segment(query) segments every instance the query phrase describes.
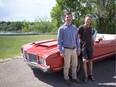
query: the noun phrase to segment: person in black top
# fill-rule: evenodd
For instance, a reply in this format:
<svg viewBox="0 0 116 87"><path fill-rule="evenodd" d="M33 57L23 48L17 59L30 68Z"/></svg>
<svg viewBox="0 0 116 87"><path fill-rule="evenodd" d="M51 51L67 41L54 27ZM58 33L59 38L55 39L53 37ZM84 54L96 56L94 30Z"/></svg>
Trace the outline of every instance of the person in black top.
<svg viewBox="0 0 116 87"><path fill-rule="evenodd" d="M87 83L88 81L88 77L93 81L96 79L93 77L93 57L94 43L93 35L95 31L93 30L91 26L92 16L91 15L87 15L85 18L85 24L81 25L79 28L78 33L80 40L81 47L82 57L83 62L84 76L84 82ZM89 74L88 76L87 70L87 63L89 63Z"/></svg>

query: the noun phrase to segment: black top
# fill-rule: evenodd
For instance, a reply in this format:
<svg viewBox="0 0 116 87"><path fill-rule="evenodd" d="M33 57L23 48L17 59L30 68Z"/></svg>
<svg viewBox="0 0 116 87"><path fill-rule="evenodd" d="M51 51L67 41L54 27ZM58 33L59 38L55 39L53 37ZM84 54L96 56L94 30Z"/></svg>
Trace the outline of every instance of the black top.
<svg viewBox="0 0 116 87"><path fill-rule="evenodd" d="M79 29L78 33L80 34L81 48L84 47L93 47L93 39L92 35L93 35L95 31L91 28L93 27L86 27L83 25L79 27Z"/></svg>

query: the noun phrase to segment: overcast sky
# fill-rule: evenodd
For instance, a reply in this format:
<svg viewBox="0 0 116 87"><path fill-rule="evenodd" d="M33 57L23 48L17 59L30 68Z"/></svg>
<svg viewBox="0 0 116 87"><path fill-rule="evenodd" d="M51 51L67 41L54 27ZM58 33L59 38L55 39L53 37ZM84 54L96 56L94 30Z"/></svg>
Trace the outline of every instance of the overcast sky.
<svg viewBox="0 0 116 87"><path fill-rule="evenodd" d="M50 13L53 6L55 6L56 3L55 0L0 0L0 21L25 21L23 20L30 21L35 21L36 18L48 18L50 21Z"/></svg>

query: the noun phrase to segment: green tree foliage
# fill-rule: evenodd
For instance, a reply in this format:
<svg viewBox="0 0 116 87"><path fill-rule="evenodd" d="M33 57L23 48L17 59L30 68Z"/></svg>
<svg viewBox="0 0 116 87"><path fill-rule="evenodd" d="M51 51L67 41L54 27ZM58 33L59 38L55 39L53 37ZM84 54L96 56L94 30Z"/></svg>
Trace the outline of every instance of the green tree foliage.
<svg viewBox="0 0 116 87"><path fill-rule="evenodd" d="M21 31L22 27L23 27L23 23L21 22L11 22L7 21L9 22L1 21L0 24L0 31Z"/></svg>
<svg viewBox="0 0 116 87"><path fill-rule="evenodd" d="M30 31L29 28L29 22L25 21L23 21L23 25L22 32L29 32Z"/></svg>
<svg viewBox="0 0 116 87"><path fill-rule="evenodd" d="M50 22L45 19L43 19L37 18L35 22L34 21L33 25L30 25L30 30L35 32L42 33L47 33L52 32L53 27L51 23L52 22Z"/></svg>
<svg viewBox="0 0 116 87"><path fill-rule="evenodd" d="M63 13L66 11L71 11L73 14L74 18L73 23L78 26L82 24L83 24L85 15L88 14L92 14L93 16L93 21L92 25L101 33L115 33L115 18L116 20L115 13L115 7L116 1L114 0L56 0L57 4L56 5L52 10L51 15L53 24L58 30L58 27L63 23L62 19L63 21Z"/></svg>
<svg viewBox="0 0 116 87"><path fill-rule="evenodd" d="M73 12L74 18L73 22L77 25L79 25L80 19L81 14L79 13L81 13L80 10L80 9L84 9L82 7L82 3L81 5L80 1L76 0L56 0L57 3L55 7L53 7L51 14L53 24L55 21L55 24L54 24L58 30L59 25L60 27L63 22L64 22L63 15L65 11L69 11Z"/></svg>
<svg viewBox="0 0 116 87"><path fill-rule="evenodd" d="M91 5L87 3L84 2L86 1L80 0L56 0L57 3L55 7L53 7L51 14L53 24L55 22L57 30L60 25L61 27L61 23L62 25L64 21L63 20L63 16L64 12L69 11L71 11L73 14L74 19L73 17L73 23L78 26L83 23L84 18L83 17L87 14L91 12L90 8L91 9L92 9Z"/></svg>
<svg viewBox="0 0 116 87"><path fill-rule="evenodd" d="M13 31L18 32L16 31L21 32L27 32L42 33L47 33L54 32L54 29L52 23L44 19L37 18L35 22L29 22L24 20L23 22L9 22L1 21L0 24L0 31Z"/></svg>
<svg viewBox="0 0 116 87"><path fill-rule="evenodd" d="M114 0L89 0L91 4L92 3L94 7L93 9L94 15L96 15L97 26L96 26L99 32L104 33L114 33L115 31L115 24L114 26L115 22L115 18L116 20L115 15L115 7L116 1Z"/></svg>

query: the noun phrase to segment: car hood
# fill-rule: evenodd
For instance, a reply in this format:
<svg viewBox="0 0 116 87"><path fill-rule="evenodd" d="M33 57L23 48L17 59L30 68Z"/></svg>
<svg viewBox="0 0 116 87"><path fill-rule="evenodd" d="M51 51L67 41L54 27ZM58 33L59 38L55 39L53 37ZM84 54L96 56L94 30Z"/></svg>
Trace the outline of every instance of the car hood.
<svg viewBox="0 0 116 87"><path fill-rule="evenodd" d="M59 52L57 45L57 40L46 40L48 41L37 42L31 43L24 46L22 47L25 48L26 53L34 54L39 56L40 57L45 58L52 54L56 52ZM29 49L26 49L27 48Z"/></svg>

